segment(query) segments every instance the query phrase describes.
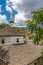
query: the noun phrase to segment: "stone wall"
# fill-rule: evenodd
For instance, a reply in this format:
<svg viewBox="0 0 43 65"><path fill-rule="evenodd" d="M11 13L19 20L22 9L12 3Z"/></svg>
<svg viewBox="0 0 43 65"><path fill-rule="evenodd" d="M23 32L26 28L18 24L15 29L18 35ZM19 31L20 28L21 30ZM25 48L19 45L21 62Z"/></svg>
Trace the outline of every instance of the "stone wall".
<svg viewBox="0 0 43 65"><path fill-rule="evenodd" d="M4 39L4 43L7 44L13 44L24 43L24 36L15 36L13 37L0 37L0 44L2 44L2 39ZM19 39L19 42L17 42L17 39Z"/></svg>

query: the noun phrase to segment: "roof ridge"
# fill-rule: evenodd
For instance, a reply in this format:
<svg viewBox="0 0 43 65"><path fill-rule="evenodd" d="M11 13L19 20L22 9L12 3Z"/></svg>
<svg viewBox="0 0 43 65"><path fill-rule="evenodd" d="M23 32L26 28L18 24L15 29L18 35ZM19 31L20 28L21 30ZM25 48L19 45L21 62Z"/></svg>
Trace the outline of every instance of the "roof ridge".
<svg viewBox="0 0 43 65"><path fill-rule="evenodd" d="M0 30L0 36L5 36L9 35L11 36L14 35L12 36L17 35L22 35L23 37L23 34L16 29L16 28L8 26L7 24L6 27L4 29Z"/></svg>

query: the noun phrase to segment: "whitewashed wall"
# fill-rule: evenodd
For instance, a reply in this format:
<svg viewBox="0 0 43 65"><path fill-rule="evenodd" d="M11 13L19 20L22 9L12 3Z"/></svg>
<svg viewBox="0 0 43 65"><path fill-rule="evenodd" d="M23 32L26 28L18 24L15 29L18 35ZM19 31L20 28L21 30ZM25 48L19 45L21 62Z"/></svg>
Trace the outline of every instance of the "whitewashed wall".
<svg viewBox="0 0 43 65"><path fill-rule="evenodd" d="M13 37L0 37L0 45L2 43L2 39L4 39L5 44L19 44L17 42L17 38L19 38L19 43L24 43L24 36L17 36Z"/></svg>

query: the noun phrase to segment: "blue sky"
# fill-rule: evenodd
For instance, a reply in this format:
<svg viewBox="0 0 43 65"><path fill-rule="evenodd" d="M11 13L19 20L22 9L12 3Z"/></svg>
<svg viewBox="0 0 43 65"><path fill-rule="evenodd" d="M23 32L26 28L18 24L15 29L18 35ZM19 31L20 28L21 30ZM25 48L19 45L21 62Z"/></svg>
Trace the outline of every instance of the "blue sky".
<svg viewBox="0 0 43 65"><path fill-rule="evenodd" d="M7 16L7 19L9 21L10 18L10 14L12 13L6 10L6 0L0 0L0 5L3 5L1 7L2 12L0 12L1 15L6 15ZM13 9L12 9L14 16L17 14L17 11ZM11 6L9 6L10 8ZM10 5L10 4L9 4Z"/></svg>
<svg viewBox="0 0 43 65"><path fill-rule="evenodd" d="M32 18L31 12L37 9L42 8L43 8L43 0L0 0L0 23L8 23L10 19L11 12L13 12L15 21L14 22L15 26L25 26L25 21Z"/></svg>

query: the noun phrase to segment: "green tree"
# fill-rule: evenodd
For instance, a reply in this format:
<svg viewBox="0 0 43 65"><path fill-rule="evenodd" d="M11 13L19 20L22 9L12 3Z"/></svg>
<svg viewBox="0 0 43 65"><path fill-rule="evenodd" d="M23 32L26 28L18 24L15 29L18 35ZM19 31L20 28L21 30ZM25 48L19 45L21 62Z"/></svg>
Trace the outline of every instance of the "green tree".
<svg viewBox="0 0 43 65"><path fill-rule="evenodd" d="M40 43L38 42L42 39L40 38L43 38L43 34L42 36L43 32L43 9L39 9L33 12L33 18L32 19L36 26L35 34L37 34L37 36L34 36L38 39L36 41L38 45Z"/></svg>
<svg viewBox="0 0 43 65"><path fill-rule="evenodd" d="M27 29L28 27L32 34L33 32L34 31L36 26L35 25L33 21L32 20L28 20L27 22L26 20L27 27Z"/></svg>
<svg viewBox="0 0 43 65"><path fill-rule="evenodd" d="M0 30L6 27L7 24L0 24Z"/></svg>
<svg viewBox="0 0 43 65"><path fill-rule="evenodd" d="M32 18L32 22L27 21L27 26L32 32L33 33L35 33L34 38L33 38L35 43L38 44L39 44L39 42L42 38L43 40L43 9L39 9L31 13L33 14ZM33 32L33 31L34 31L35 32Z"/></svg>
<svg viewBox="0 0 43 65"><path fill-rule="evenodd" d="M37 26L38 23L39 24L43 25L43 9L39 8L41 9L35 10L37 11L32 12L33 16L33 20Z"/></svg>

